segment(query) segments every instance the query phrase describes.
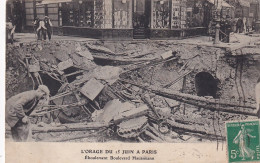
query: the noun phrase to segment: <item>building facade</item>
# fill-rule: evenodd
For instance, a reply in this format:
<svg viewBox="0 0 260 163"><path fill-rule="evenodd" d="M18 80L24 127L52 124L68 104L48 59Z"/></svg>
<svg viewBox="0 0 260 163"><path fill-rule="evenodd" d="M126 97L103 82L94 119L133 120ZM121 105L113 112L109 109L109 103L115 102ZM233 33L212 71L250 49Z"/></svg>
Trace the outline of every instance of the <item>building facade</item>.
<svg viewBox="0 0 260 163"><path fill-rule="evenodd" d="M216 0L24 0L25 12L25 22L26 29L30 31L33 30L33 26L32 22L35 17L42 19L45 15L49 16L52 21L54 28L54 32L64 35L79 35L77 36L105 39L147 39L176 39L186 37L190 37L198 35L206 35L209 22L214 16L212 9Z"/></svg>

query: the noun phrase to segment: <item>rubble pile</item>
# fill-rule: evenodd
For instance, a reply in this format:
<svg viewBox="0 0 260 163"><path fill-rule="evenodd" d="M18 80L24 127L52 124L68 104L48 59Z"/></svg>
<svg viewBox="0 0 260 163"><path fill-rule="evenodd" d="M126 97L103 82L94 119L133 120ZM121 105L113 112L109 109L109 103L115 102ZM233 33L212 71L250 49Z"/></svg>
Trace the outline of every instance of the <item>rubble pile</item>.
<svg viewBox="0 0 260 163"><path fill-rule="evenodd" d="M184 45L174 44L169 41L161 42L157 41L149 42L113 42L91 41L84 42L68 41L53 41L49 42L21 44L7 47L7 55L6 84L7 98L22 91L36 89L38 85L44 84L49 87L51 95L49 104L41 104L31 115L32 121L35 125L34 129L35 141L100 141L117 140L145 142L145 141L166 142L224 140L224 121L231 120L247 119L255 116L254 97L253 86L257 79L256 72L258 61L249 56L232 57L224 50L217 48L208 48L195 45ZM51 118L47 117L49 113Z"/></svg>

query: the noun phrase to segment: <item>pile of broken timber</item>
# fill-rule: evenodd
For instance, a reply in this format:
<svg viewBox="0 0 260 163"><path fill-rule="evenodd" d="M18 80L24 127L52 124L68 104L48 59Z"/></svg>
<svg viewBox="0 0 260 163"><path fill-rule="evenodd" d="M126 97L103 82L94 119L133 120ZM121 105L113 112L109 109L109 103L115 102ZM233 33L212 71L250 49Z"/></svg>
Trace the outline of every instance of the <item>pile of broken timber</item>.
<svg viewBox="0 0 260 163"><path fill-rule="evenodd" d="M118 79L122 82L137 86L138 87L156 94L157 95L171 99L195 106L214 111L228 112L229 113L240 114L252 116L257 116L256 109L254 106L233 104L228 102L221 101L221 102L215 99L208 99L204 97L199 97L199 96L182 93L175 91L170 91L166 89L156 89L151 87L147 87L139 83L134 83L134 82L122 79Z"/></svg>

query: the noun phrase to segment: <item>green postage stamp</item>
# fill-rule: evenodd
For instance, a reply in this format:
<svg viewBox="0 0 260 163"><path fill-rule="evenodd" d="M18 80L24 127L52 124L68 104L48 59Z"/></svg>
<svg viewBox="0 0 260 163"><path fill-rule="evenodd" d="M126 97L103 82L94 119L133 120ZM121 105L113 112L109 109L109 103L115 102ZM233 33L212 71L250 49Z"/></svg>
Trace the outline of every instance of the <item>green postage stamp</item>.
<svg viewBox="0 0 260 163"><path fill-rule="evenodd" d="M229 163L240 162L260 162L260 120L251 120L249 121L238 121L226 122L227 145L227 150Z"/></svg>

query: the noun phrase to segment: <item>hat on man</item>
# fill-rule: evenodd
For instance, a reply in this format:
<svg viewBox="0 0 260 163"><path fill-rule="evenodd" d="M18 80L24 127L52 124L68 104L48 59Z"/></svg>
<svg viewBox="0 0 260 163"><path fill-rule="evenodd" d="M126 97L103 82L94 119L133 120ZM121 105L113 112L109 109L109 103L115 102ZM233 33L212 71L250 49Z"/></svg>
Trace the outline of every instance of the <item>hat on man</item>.
<svg viewBox="0 0 260 163"><path fill-rule="evenodd" d="M39 85L38 88L38 90L40 90L46 93L46 95L48 95L49 97L50 92L47 86L43 85Z"/></svg>

